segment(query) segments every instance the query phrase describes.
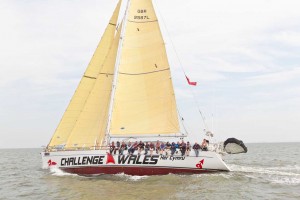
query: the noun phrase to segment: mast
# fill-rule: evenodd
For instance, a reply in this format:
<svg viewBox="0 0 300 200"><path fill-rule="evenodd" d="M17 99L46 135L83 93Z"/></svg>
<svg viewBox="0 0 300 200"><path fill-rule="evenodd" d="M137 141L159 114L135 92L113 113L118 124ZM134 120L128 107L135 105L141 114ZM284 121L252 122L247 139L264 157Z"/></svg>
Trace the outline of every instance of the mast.
<svg viewBox="0 0 300 200"><path fill-rule="evenodd" d="M116 79L117 86L114 89L113 103L111 113L111 119L108 131L111 137L132 137L147 136L154 137L168 135L179 136L180 130L178 119L177 109L170 68L163 38L160 29L157 17L151 0L131 0L126 19L126 28L123 34L124 38L123 39L120 59Z"/></svg>
<svg viewBox="0 0 300 200"><path fill-rule="evenodd" d="M103 142L103 146L108 145L109 145L110 136L109 133L111 122L112 113L114 100L114 97L116 89L118 73L118 71L120 63L121 52L124 39L124 34L127 22L128 9L130 4L130 0L128 0L127 3L125 13L122 24L123 24L121 28L120 39L117 54L113 80L111 97L110 98L109 113L107 124L107 127L104 141Z"/></svg>

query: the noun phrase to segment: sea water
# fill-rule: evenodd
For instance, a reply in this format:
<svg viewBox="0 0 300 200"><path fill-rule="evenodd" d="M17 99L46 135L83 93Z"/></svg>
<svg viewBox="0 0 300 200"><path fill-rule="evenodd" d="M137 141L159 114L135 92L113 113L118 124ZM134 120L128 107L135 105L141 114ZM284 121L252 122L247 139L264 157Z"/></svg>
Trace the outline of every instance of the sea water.
<svg viewBox="0 0 300 200"><path fill-rule="evenodd" d="M229 199L300 199L300 143L273 143L265 144L262 143L258 144L247 144L248 150L248 154L228 155L224 157L226 162L233 171L210 174L192 175L176 175L172 174L161 176L130 176L122 174L114 175L104 175L92 177L86 177L65 173L57 169L47 170L41 169L41 160L40 153L41 149L0 149L0 199L80 199L173 199L220 199L224 200Z"/></svg>

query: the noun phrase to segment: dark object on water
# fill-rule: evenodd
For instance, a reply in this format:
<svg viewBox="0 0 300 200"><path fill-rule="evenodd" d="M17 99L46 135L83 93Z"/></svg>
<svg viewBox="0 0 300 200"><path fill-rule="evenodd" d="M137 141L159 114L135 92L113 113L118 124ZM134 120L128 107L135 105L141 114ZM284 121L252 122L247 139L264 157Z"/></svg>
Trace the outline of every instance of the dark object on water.
<svg viewBox="0 0 300 200"><path fill-rule="evenodd" d="M243 141L239 140L235 138L228 138L224 143L224 147L225 151L229 154L234 154L245 153L247 152L247 148L244 144Z"/></svg>

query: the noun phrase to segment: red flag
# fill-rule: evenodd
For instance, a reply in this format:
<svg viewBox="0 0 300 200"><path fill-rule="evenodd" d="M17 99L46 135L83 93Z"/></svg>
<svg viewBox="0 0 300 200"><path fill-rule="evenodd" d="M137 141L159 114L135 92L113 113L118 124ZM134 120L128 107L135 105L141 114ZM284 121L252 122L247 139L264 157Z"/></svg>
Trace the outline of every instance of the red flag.
<svg viewBox="0 0 300 200"><path fill-rule="evenodd" d="M197 84L197 82L191 82L189 78L186 76L185 76L189 85L191 85L196 86Z"/></svg>

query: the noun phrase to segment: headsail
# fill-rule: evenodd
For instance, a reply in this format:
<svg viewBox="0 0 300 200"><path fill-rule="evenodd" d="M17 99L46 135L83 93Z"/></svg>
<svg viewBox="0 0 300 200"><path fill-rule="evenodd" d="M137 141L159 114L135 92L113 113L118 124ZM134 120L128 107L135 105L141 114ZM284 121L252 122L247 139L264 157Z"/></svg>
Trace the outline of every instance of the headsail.
<svg viewBox="0 0 300 200"><path fill-rule="evenodd" d="M63 116L50 142L48 146L52 146L64 144L66 143L80 116L83 110L86 106L87 100L96 82L98 76L101 71L104 62L112 45L114 39L116 26L118 18L121 2L120 0L114 12L97 48L77 88Z"/></svg>
<svg viewBox="0 0 300 200"><path fill-rule="evenodd" d="M86 103L71 133L67 142L66 147L83 146L92 146L96 143L101 144L104 138L107 126L108 114L112 88L113 76L120 35L122 29L122 25L119 26L118 32L114 40L113 44L98 76L95 83L93 88L90 93L86 101Z"/></svg>
<svg viewBox="0 0 300 200"><path fill-rule="evenodd" d="M179 132L179 125L175 97L171 77L170 70L163 39L154 9L151 0L131 0L123 42L117 81L116 89L113 101L112 115L111 120L110 135L115 136L119 135L123 136L134 135L173 134Z"/></svg>

